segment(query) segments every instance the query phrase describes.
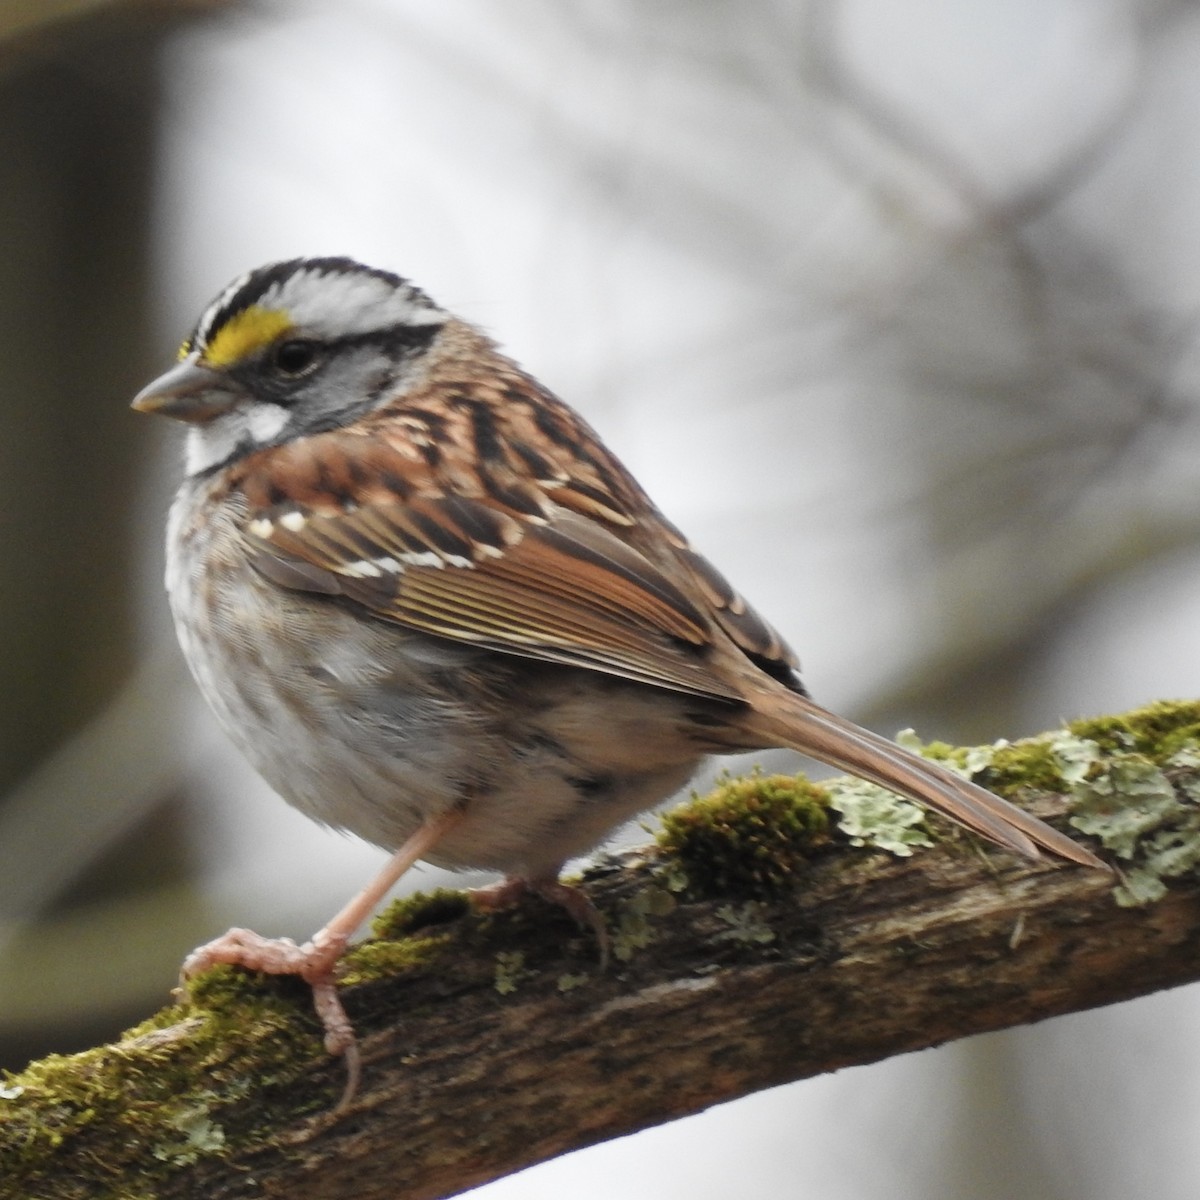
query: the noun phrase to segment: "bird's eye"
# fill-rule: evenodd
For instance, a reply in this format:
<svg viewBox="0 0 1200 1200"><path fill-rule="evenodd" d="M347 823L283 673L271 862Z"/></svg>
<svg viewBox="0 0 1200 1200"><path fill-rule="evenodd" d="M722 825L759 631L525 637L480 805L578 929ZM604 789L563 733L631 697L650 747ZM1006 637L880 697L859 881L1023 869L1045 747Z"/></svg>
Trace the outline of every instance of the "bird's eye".
<svg viewBox="0 0 1200 1200"><path fill-rule="evenodd" d="M273 351L272 364L279 373L294 378L302 376L312 371L319 363L320 347L317 342L306 339L289 339L278 344Z"/></svg>

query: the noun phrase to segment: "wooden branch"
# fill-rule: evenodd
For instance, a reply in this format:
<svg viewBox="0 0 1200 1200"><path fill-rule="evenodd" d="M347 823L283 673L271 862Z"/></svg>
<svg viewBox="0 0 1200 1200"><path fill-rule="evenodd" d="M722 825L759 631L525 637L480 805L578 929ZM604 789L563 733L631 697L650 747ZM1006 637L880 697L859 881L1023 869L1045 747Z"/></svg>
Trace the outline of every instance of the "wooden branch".
<svg viewBox="0 0 1200 1200"><path fill-rule="evenodd" d="M169 1011L115 1046L35 1066L0 1089L0 1196L62 1198L152 1194L158 1197L427 1198L446 1196L564 1152L690 1113L762 1088L979 1033L1142 995L1200 977L1200 888L1193 871L1150 908L1118 907L1112 877L1087 869L1021 862L954 837L905 859L832 841L774 899L692 898L680 887L680 864L650 847L602 862L585 881L613 929L616 962L600 973L593 939L536 899L494 917L473 914L457 893L402 904L392 923L407 935L370 942L350 954L346 1004L363 1040L364 1087L348 1115L331 1116L343 1079L342 1065L322 1052L304 988L220 969L200 982L193 1005ZM1175 774L1178 808L1193 825L1195 784ZM1062 816L1063 797L1043 793L1027 805L1041 815Z"/></svg>

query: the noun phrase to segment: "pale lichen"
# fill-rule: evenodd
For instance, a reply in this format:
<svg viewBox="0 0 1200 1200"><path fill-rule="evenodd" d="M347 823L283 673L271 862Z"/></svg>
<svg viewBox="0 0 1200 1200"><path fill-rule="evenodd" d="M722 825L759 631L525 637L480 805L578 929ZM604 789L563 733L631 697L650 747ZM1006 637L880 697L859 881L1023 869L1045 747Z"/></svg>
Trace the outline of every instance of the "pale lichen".
<svg viewBox="0 0 1200 1200"><path fill-rule="evenodd" d="M197 1161L200 1157L222 1151L225 1145L225 1134L222 1126L214 1122L208 1111L201 1106L185 1104L165 1116L166 1123L180 1132L178 1140L165 1138L151 1149L152 1156L160 1161L188 1165Z"/></svg>
<svg viewBox="0 0 1200 1200"><path fill-rule="evenodd" d="M716 940L730 941L745 945L761 946L775 942L776 934L766 921L768 907L760 902L749 901L738 905L731 904L721 905L715 915L729 927L715 934Z"/></svg>
<svg viewBox="0 0 1200 1200"><path fill-rule="evenodd" d="M924 823L926 813L918 805L886 789L860 779L839 779L828 786L830 807L840 813L839 828L855 846L871 846L901 857L911 856L915 847L927 847L933 844Z"/></svg>
<svg viewBox="0 0 1200 1200"><path fill-rule="evenodd" d="M620 906L616 925L612 932L612 954L621 962L629 962L636 952L651 945L656 938L655 919L667 915L677 907L677 902L670 892L662 888L652 886L641 889Z"/></svg>
<svg viewBox="0 0 1200 1200"><path fill-rule="evenodd" d="M1197 748L1183 747L1164 762L1165 770L1145 755L1133 753L1110 755L1101 759L1097 746L1097 759L1087 776L1070 787L1071 826L1098 838L1105 848L1130 864L1123 872L1123 881L1113 891L1118 904L1137 907L1161 899L1167 890L1165 881L1193 872L1200 864L1200 773L1197 768Z"/></svg>
<svg viewBox="0 0 1200 1200"><path fill-rule="evenodd" d="M910 736L902 743L974 775L983 786L1002 794L1026 791L1057 792L1066 797L1070 826L1099 840L1102 846L1127 864L1112 894L1120 906L1148 905L1166 894L1166 880L1185 876L1200 867L1200 702L1159 702L1124 714L1073 721L1063 728L1016 742L999 741L987 746L959 749L938 745L923 747Z"/></svg>
<svg viewBox="0 0 1200 1200"><path fill-rule="evenodd" d="M556 990L561 993L567 993L585 985L592 981L594 977L586 974L578 973L563 973L556 979Z"/></svg>
<svg viewBox="0 0 1200 1200"><path fill-rule="evenodd" d="M504 996L514 994L523 982L533 977L534 972L527 968L525 956L522 951L499 951L495 956L493 989L500 995Z"/></svg>

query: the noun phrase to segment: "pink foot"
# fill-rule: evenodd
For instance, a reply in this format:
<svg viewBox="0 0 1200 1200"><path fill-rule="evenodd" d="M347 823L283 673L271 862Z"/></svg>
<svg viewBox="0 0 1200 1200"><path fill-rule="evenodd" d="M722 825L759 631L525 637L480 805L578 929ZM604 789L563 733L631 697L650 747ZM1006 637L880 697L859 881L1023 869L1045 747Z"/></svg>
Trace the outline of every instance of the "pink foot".
<svg viewBox="0 0 1200 1200"><path fill-rule="evenodd" d="M361 1073L361 1058L354 1031L337 993L334 981L334 969L351 936L407 869L428 852L440 838L463 819L464 809L459 807L426 820L400 848L396 850L370 882L341 909L310 941L300 946L288 938L269 939L247 930L233 928L220 938L192 952L182 966L183 981L212 965L224 963L271 974L299 976L311 986L315 1008L325 1031L325 1045L330 1053L344 1056L348 1076L345 1089L333 1113L345 1111L358 1090Z"/></svg>
<svg viewBox="0 0 1200 1200"><path fill-rule="evenodd" d="M482 911L493 912L513 905L527 893L532 893L564 909L580 926L593 932L598 942L602 970L606 970L609 959L609 940L603 916L588 896L581 888L561 882L555 875L532 879L516 876L510 876L496 884L470 890L471 902Z"/></svg>
<svg viewBox="0 0 1200 1200"><path fill-rule="evenodd" d="M182 982L217 964L227 964L274 975L296 975L311 986L315 1009L324 1029L324 1044L329 1053L345 1057L348 1081L334 1112L343 1112L357 1092L361 1075L361 1059L354 1031L336 990L333 972L349 938L323 930L301 946L288 938L269 939L245 929L236 928L188 954L181 968Z"/></svg>

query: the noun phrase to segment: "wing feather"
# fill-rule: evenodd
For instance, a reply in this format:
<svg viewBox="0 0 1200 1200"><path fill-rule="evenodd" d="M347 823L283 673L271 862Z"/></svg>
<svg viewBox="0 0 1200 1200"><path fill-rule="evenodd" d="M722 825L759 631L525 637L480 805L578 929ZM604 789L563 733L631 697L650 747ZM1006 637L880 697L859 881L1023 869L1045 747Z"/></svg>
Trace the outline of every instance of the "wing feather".
<svg viewBox="0 0 1200 1200"><path fill-rule="evenodd" d="M247 499L244 540L255 567L279 586L343 597L386 621L499 651L587 668L698 695L740 700L737 687L709 667L715 639L724 635L776 672L789 672L792 660L779 638L655 511L626 472L582 425L544 428L537 461L544 469L536 487L512 470L515 461L528 471L528 457L504 447L532 440L493 432L487 462L476 461L481 485L468 495L471 477L457 460L463 448L441 428L442 457L422 455L419 439L407 445L399 435L409 427L394 420L373 439L336 430L262 452L247 462L239 485ZM520 505L507 503L509 474L524 486ZM641 510L652 526L647 534L634 514ZM578 469L574 474L557 458L566 454ZM512 422L524 420L516 398Z"/></svg>
<svg viewBox="0 0 1200 1200"><path fill-rule="evenodd" d="M588 668L699 695L738 699L734 688L714 675L706 665L712 632L703 610L644 556L593 521L563 508L536 520L480 511L486 502L426 497L418 503L393 501L340 512L305 513L293 508L275 519L256 514L246 524L246 543L259 569L279 585L345 596L376 615L414 629L514 654ZM484 531L489 539L481 542L471 535Z"/></svg>

